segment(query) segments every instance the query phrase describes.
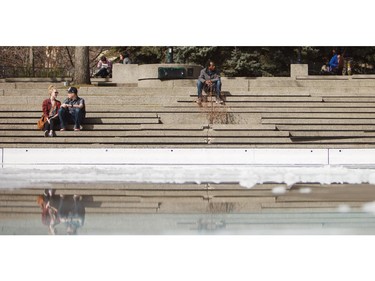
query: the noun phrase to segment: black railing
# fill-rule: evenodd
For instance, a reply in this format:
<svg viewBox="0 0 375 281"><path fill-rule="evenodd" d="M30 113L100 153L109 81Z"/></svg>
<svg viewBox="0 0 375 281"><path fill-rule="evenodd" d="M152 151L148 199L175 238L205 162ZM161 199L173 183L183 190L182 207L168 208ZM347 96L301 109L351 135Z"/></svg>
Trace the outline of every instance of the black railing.
<svg viewBox="0 0 375 281"><path fill-rule="evenodd" d="M0 78L10 78L10 77L14 78L29 77L47 78L66 77L72 77L73 75L73 71L69 69L61 68L40 68L22 67L18 67L0 66Z"/></svg>

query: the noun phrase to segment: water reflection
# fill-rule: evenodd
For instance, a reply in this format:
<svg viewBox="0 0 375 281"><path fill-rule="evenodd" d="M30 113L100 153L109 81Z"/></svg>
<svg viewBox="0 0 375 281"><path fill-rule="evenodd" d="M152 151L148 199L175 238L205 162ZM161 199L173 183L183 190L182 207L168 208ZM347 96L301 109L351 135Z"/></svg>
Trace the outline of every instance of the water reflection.
<svg viewBox="0 0 375 281"><path fill-rule="evenodd" d="M51 190L38 187L13 189L0 189L0 234L70 234L97 235L108 234L131 235L146 235L181 234L185 235L216 234L369 234L375 234L375 185L367 184L338 184L324 185L316 183L287 185L272 183L257 185L250 189L244 188L237 183L166 184L146 183L60 183L51 183ZM34 202L37 197L39 206Z"/></svg>
<svg viewBox="0 0 375 281"><path fill-rule="evenodd" d="M37 202L40 207L42 211L42 223L48 227L48 233L53 235L57 234L57 225L61 224L65 225L66 230L66 234L71 235L77 234L78 229L84 225L85 217L85 207L82 200L82 196L76 194L72 195L56 194L56 189L45 189L43 195L38 195Z"/></svg>

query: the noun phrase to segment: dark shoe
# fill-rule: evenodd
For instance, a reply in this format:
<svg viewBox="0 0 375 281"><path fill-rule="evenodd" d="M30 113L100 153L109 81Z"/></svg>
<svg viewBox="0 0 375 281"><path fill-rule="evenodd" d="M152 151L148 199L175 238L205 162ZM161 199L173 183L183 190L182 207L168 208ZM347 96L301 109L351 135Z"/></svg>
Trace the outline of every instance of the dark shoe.
<svg viewBox="0 0 375 281"><path fill-rule="evenodd" d="M47 130L45 131L44 132L44 137L48 137L48 130Z"/></svg>

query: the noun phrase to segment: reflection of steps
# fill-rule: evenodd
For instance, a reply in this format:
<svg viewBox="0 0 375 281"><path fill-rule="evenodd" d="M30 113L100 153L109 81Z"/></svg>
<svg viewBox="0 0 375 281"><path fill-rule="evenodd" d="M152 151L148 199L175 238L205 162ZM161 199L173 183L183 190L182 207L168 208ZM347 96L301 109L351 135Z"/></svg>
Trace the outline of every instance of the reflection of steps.
<svg viewBox="0 0 375 281"><path fill-rule="evenodd" d="M79 234L132 234L191 233L217 231L226 231L230 233L277 233L315 233L340 229L349 233L375 233L375 215L361 211L364 203L375 201L375 186L366 184L358 185L336 184L330 185L308 184L295 184L283 194L276 194L271 191L275 187L286 186L279 184L263 184L247 189L235 184L120 184L116 183L72 184L51 184L56 190L56 194L81 194L86 210L85 226L79 230ZM0 190L0 234L47 234L46 226L41 224L41 212L36 203L36 197L43 192L43 188L30 188L28 189ZM58 233L65 234L64 225L58 225ZM339 207L348 212L339 212ZM310 192L305 192L308 187Z"/></svg>
<svg viewBox="0 0 375 281"><path fill-rule="evenodd" d="M67 195L76 194L82 195L88 213L215 213L240 213L272 211L278 209L307 209L316 211L330 209L334 210L343 204L356 209L360 208L364 202L375 201L375 187L371 185L326 185L312 184L294 185L283 194L273 194L272 189L277 186L281 187L286 185L267 184L257 185L250 189L244 188L236 184L106 184L55 184L51 186L57 189L56 194L63 194ZM39 208L36 204L36 196L41 194L43 189L30 188L28 189L0 190L0 213L20 213L24 214L39 213ZM310 193L304 193L299 190L306 187L310 188Z"/></svg>

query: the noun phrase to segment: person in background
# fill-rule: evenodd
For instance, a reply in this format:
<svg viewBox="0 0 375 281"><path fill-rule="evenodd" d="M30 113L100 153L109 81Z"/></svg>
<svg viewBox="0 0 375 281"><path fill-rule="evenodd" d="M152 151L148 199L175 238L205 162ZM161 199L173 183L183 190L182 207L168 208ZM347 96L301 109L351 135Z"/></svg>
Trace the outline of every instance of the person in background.
<svg viewBox="0 0 375 281"><path fill-rule="evenodd" d="M69 98L65 99L58 112L58 114L60 121L60 127L61 127L60 131L66 131L67 122L74 123L74 131L81 131L81 125L84 121L86 113L85 108L85 102L83 98L78 97L78 91L76 87L70 87L68 90L68 97Z"/></svg>
<svg viewBox="0 0 375 281"><path fill-rule="evenodd" d="M126 52L122 53L120 55L120 63L127 64L131 64L131 59L130 61L129 54Z"/></svg>
<svg viewBox="0 0 375 281"><path fill-rule="evenodd" d="M100 78L112 77L112 62L109 60L104 56L102 56L98 62L97 64L97 68L98 70L96 74L94 74L94 77L102 77Z"/></svg>
<svg viewBox="0 0 375 281"><path fill-rule="evenodd" d="M337 72L338 65L339 63L338 59L338 55L336 49L333 49L332 51L333 55L330 60L328 64L328 68L329 72L333 73Z"/></svg>
<svg viewBox="0 0 375 281"><path fill-rule="evenodd" d="M42 110L46 120L47 120L44 125L44 136L54 137L55 136L55 132L58 128L59 124L58 120L58 112L60 108L61 104L61 103L57 98L58 94L58 90L52 85L48 86L48 90L50 97L44 100L42 104Z"/></svg>
<svg viewBox="0 0 375 281"><path fill-rule="evenodd" d="M198 98L197 103L201 103L202 101L202 91L204 88L206 93L210 88L215 90L216 94L216 103L221 103L223 102L221 98L220 99L221 87L221 80L219 71L217 70L216 69L215 63L213 61L209 60L206 66L206 68L202 69L198 78L197 85L197 90Z"/></svg>

